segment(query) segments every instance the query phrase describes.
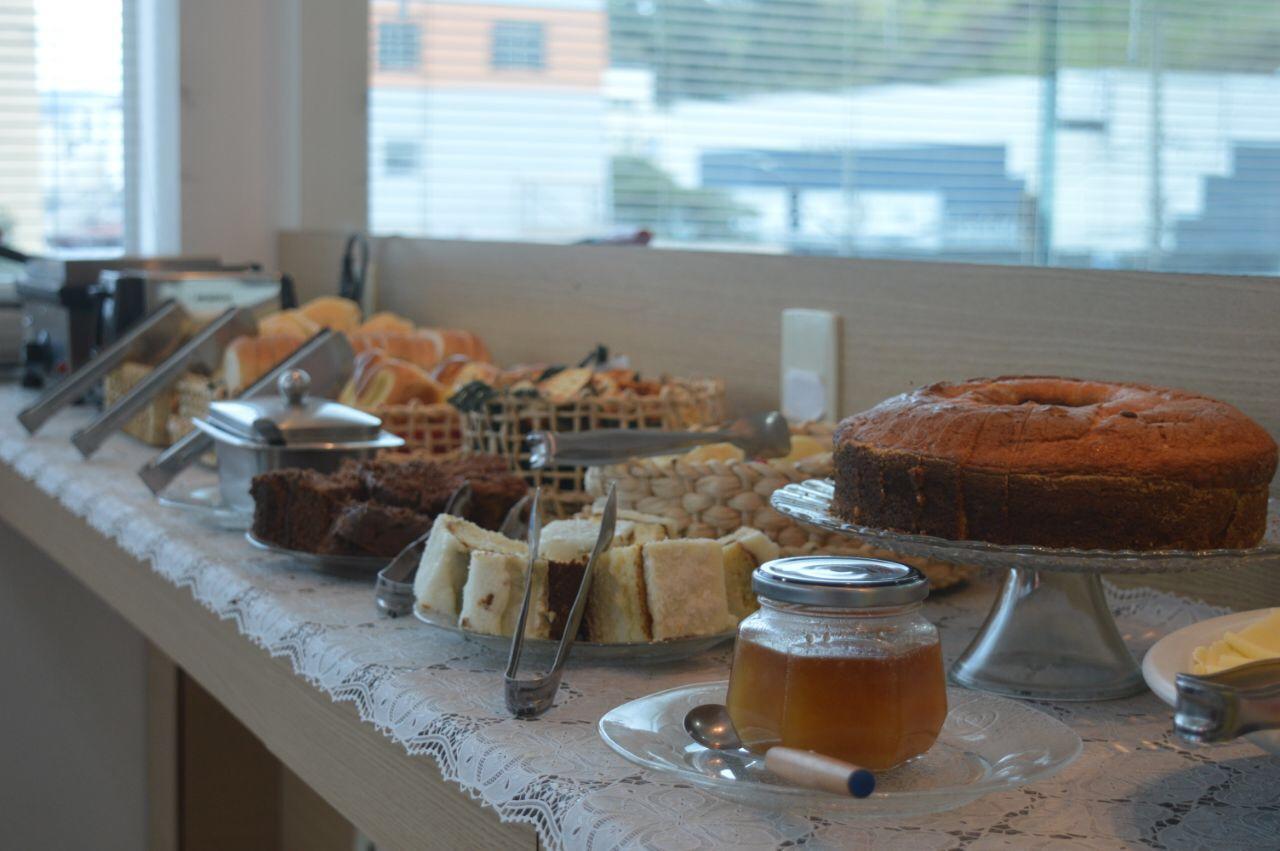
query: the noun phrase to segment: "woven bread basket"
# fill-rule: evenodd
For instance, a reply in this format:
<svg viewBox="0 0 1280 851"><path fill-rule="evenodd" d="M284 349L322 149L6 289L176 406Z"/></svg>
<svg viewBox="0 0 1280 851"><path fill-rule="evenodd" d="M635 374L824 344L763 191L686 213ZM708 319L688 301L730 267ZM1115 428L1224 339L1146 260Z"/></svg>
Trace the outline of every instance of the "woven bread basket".
<svg viewBox="0 0 1280 851"><path fill-rule="evenodd" d="M587 468L584 485L588 496L599 510L611 483L617 484L618 507L669 518L675 524L674 534L683 537L720 537L746 525L761 530L779 545L784 556L817 553L859 555L909 563L924 571L937 591L956 585L972 575L969 569L927 559L900 556L847 537L803 526L775 511L768 502L773 492L787 484L832 476L832 454L824 453L795 461L777 460L687 462L680 457L636 459L624 464ZM830 440L831 425L807 424L793 427L792 432Z"/></svg>
<svg viewBox="0 0 1280 851"><path fill-rule="evenodd" d="M168 389L155 396L145 407L126 422L122 429L123 432L151 446L166 447L170 442L168 426L170 418L176 407L176 396L174 390ZM152 367L137 362L125 362L105 376L103 383L104 406L109 407L117 402L152 371Z"/></svg>
<svg viewBox="0 0 1280 851"><path fill-rule="evenodd" d="M579 432L603 428L679 430L713 425L724 421L726 411L724 382L718 379L667 379L658 394L640 396L628 391L612 397L588 397L557 404L539 397L499 396L484 403L482 409L463 412L463 452L497 454L506 459L511 470L523 474L530 484L558 503L560 513L573 513L591 500L584 486L584 468L568 467L531 470L525 436L534 431Z"/></svg>

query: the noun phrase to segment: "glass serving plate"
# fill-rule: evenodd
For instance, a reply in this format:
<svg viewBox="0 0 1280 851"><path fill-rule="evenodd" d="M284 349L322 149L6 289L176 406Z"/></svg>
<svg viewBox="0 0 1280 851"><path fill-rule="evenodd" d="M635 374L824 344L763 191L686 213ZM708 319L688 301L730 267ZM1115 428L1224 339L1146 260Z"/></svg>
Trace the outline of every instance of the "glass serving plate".
<svg viewBox="0 0 1280 851"><path fill-rule="evenodd" d="M582 641L574 641L569 661L579 660L649 664L669 663L691 658L734 638L735 631L715 635L656 642L607 644ZM447 619L423 611L414 606L414 615L420 621L433 627L457 634L505 659L510 654L511 637L484 634L462 629ZM554 658L559 642L551 640L530 638L525 640L522 658L549 664Z"/></svg>
<svg viewBox="0 0 1280 851"><path fill-rule="evenodd" d="M175 487L156 496L160 505L186 512L199 520L216 528L238 531L248 530L252 526L253 517L252 513L231 508L224 503L218 484L214 484L183 489Z"/></svg>
<svg viewBox="0 0 1280 851"><path fill-rule="evenodd" d="M928 558L955 564L1008 570L993 607L977 636L949 672L953 683L1015 697L1057 700L1094 700L1126 697L1145 690L1142 672L1129 652L1107 604L1100 577L1105 573L1150 573L1261 565L1280 570L1280 504L1270 501L1264 541L1257 547L1245 550L1168 551L1125 551L1062 549L1022 545L1000 545L977 541L954 541L856 525L835 516L830 509L835 487L830 480L814 480L785 486L772 494L771 505L780 513L808 525L855 538L901 555Z"/></svg>
<svg viewBox="0 0 1280 851"><path fill-rule="evenodd" d="M307 567L322 571L340 575L372 578L390 562L390 558L367 556L345 556L315 553L284 548L261 540L255 537L251 531L247 531L244 536L250 544L259 549L281 555L287 556Z"/></svg>
<svg viewBox="0 0 1280 851"><path fill-rule="evenodd" d="M616 707L602 717L598 729L603 740L625 759L740 803L773 810L831 814L846 817L912 816L954 809L983 796L1045 780L1072 762L1082 750L1081 738L1063 723L1025 704L972 691L948 689L949 713L937 742L928 752L890 771L877 773L877 789L869 798L857 799L791 786L765 769L763 758L743 751L724 752L707 749L692 741L682 724L685 714L698 704L726 702L727 680L684 686L652 694Z"/></svg>

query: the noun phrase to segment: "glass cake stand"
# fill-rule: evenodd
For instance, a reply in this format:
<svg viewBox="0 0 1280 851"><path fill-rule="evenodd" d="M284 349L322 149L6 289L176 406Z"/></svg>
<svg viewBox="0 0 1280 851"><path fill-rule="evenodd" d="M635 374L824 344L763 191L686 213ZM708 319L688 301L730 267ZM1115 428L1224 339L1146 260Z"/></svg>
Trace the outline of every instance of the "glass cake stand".
<svg viewBox="0 0 1280 851"><path fill-rule="evenodd" d="M953 564L1008 570L991 610L975 638L950 670L950 679L959 685L1014 697L1066 701L1123 698L1145 689L1140 668L1126 647L1104 595L1101 574L1159 573L1258 565L1280 570L1280 507L1275 499L1269 504L1267 530L1261 546L1245 550L1165 551L1110 551L998 545L977 541L956 541L859 526L835 517L830 509L835 487L830 480L814 480L786 486L772 494L771 505L780 513L811 526L857 539L900 555L922 557Z"/></svg>

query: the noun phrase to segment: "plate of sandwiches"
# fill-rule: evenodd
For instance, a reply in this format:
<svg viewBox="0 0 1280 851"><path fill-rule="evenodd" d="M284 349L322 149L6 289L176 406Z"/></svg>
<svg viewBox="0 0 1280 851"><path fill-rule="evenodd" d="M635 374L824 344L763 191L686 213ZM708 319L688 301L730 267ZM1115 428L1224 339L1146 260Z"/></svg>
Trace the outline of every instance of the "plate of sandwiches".
<svg viewBox="0 0 1280 851"><path fill-rule="evenodd" d="M573 658L599 661L668 662L689 658L734 638L738 621L758 608L749 579L756 566L778 556L777 545L761 532L745 527L722 539L679 539L670 537L669 520L632 511L619 511L613 540L596 565L580 631L574 645ZM461 635L499 654L508 654L523 597L528 559L527 544L444 514L432 526L414 582L414 615L424 623ZM535 561L524 653L540 661L553 657L599 530L599 518L579 518L549 522L541 531L539 558Z"/></svg>

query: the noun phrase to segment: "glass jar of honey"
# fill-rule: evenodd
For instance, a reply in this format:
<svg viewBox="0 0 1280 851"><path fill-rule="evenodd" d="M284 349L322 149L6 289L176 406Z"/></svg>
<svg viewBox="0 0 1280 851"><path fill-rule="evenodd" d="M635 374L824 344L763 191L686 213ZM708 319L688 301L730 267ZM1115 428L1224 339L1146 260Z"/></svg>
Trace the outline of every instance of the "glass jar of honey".
<svg viewBox="0 0 1280 851"><path fill-rule="evenodd" d="M898 563L857 557L807 556L773 560L756 569L751 580L761 608L739 625L727 698L728 711L744 744L760 752L775 744L815 751L875 770L888 769L928 750L936 739L947 714L945 679L937 629L921 614L921 604L928 592L928 580L918 570Z"/></svg>

